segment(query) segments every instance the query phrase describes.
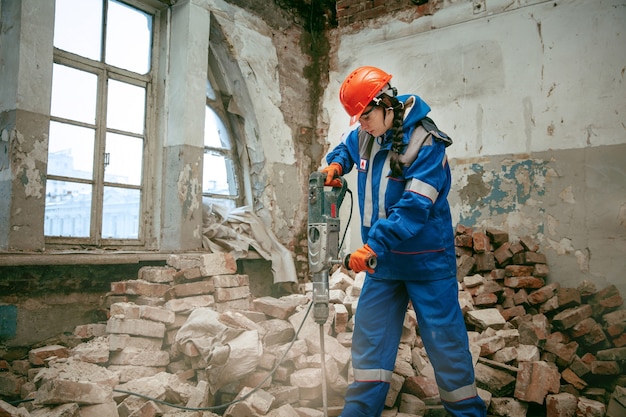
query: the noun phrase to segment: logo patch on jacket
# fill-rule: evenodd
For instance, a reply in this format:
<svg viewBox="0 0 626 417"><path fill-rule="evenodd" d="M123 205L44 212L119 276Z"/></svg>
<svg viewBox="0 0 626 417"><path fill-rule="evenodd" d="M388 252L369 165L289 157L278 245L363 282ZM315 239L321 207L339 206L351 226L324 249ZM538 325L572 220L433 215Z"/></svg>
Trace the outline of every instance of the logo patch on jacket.
<svg viewBox="0 0 626 417"><path fill-rule="evenodd" d="M368 161L369 160L361 158L360 161L359 166L359 170L364 171L368 170L367 169Z"/></svg>

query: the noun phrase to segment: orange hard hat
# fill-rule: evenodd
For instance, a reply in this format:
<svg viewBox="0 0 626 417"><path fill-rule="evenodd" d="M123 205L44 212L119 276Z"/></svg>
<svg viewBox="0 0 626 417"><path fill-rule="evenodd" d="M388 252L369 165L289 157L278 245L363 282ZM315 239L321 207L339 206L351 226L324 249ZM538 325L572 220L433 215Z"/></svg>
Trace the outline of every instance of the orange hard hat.
<svg viewBox="0 0 626 417"><path fill-rule="evenodd" d="M340 100L347 113L351 116L350 121L350 125L354 124L358 120L365 109L369 104L378 94L382 90L393 76L375 67L369 66L363 66L354 70L342 83L339 94Z"/></svg>

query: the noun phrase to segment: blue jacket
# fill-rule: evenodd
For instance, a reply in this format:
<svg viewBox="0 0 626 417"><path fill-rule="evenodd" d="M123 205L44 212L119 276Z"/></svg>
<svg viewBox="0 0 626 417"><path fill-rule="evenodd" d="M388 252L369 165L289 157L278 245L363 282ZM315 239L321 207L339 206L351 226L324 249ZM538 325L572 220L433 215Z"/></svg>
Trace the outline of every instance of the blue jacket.
<svg viewBox="0 0 626 417"><path fill-rule="evenodd" d="M343 139L327 156L327 163L335 162L341 164L345 175L356 165L358 173L358 196L361 219L361 233L363 242L368 244L377 255L377 267L371 276L382 279L433 280L456 276L456 259L451 215L447 197L451 184L451 174L444 149L452 141L426 117L431 108L416 95L404 95L397 98L405 104L404 129L403 176L399 178L390 177L389 155L392 142L390 129L383 137L374 138L358 127L347 134ZM421 125L427 130L420 130Z"/></svg>

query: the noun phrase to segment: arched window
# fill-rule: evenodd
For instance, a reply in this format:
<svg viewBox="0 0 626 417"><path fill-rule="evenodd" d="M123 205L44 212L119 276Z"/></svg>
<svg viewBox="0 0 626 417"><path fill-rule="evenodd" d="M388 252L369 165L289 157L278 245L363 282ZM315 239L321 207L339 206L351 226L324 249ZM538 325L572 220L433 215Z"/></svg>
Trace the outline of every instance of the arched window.
<svg viewBox="0 0 626 417"><path fill-rule="evenodd" d="M244 184L244 176L247 171L240 161L241 150L237 145L237 136L241 120L239 116L229 110L233 105L234 99L228 90L229 80L225 79L228 75L224 73L220 67L218 59L210 49L206 91L203 174L203 183L202 188L203 204L208 205L215 203L223 205L231 209L246 204L247 199Z"/></svg>

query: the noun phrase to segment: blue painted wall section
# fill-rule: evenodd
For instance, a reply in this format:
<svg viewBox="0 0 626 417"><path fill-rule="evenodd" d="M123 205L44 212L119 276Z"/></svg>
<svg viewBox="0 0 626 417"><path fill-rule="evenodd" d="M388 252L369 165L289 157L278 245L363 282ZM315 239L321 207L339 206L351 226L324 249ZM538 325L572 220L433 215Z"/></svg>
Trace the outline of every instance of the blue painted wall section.
<svg viewBox="0 0 626 417"><path fill-rule="evenodd" d="M0 340L15 337L17 328L17 306L13 305L0 305Z"/></svg>
<svg viewBox="0 0 626 417"><path fill-rule="evenodd" d="M472 209L460 214L460 224L470 227L476 225L481 217L488 216L505 215L509 213L519 211L521 207L527 204L531 201L535 201L545 194L546 176L549 170L549 162L542 160L528 160L503 160L499 168L491 168L486 164L474 163L469 166L466 185L459 189L459 196L463 205ZM538 225L537 232L541 232L542 225ZM539 208L540 212L544 210Z"/></svg>

